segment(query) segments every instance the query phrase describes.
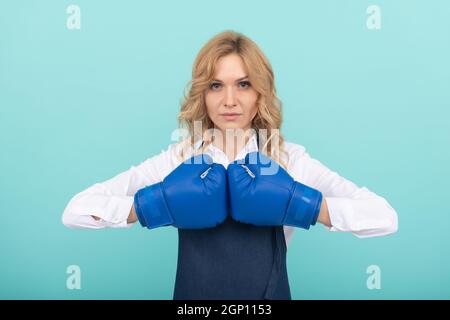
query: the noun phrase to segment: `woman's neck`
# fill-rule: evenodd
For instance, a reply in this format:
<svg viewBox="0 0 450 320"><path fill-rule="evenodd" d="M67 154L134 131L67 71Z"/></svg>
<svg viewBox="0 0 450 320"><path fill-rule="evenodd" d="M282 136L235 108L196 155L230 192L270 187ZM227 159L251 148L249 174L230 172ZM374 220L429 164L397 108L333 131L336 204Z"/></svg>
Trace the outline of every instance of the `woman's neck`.
<svg viewBox="0 0 450 320"><path fill-rule="evenodd" d="M241 149L245 147L248 142L250 135L245 131L239 130L229 129L224 132L221 130L222 134L214 137L212 144L216 147L223 151L227 156L230 162L234 161L237 155Z"/></svg>

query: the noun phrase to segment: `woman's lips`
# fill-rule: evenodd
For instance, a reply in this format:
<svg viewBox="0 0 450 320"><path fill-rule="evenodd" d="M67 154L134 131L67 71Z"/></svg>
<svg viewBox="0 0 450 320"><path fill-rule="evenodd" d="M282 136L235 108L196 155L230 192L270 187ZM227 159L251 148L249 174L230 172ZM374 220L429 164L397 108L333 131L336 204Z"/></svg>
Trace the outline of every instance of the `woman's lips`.
<svg viewBox="0 0 450 320"><path fill-rule="evenodd" d="M225 119L229 121L235 120L242 114L236 113L225 113L220 115L225 118Z"/></svg>

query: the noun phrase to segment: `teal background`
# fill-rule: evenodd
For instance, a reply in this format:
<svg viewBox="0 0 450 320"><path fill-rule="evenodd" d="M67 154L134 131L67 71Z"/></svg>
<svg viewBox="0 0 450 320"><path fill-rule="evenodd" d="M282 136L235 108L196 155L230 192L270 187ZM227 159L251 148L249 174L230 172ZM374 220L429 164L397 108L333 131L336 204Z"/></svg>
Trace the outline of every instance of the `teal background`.
<svg viewBox="0 0 450 320"><path fill-rule="evenodd" d="M61 215L71 196L97 182L106 180L166 148L177 124L176 119L183 90L190 77L192 63L200 47L218 32L229 29L242 32L256 41L269 58L275 71L278 93L284 104L283 134L287 140L304 145L312 156L343 176L385 197L399 213L399 232L382 238L359 239L351 234L329 232L322 226L295 232L288 251L288 267L293 299L415 299L450 299L450 211L448 206L450 149L450 1L443 1L234 1L14 1L0 1L0 298L61 299L171 299L176 268L177 234L174 228L147 230L136 226L130 229L72 230L62 226ZM81 290L66 290L66 268L73 264L81 267ZM382 30L367 30L367 6L380 5L382 16ZM81 7L81 30L68 30L66 7L72 3ZM368 290L366 268L373 263L381 268L381 290Z"/></svg>

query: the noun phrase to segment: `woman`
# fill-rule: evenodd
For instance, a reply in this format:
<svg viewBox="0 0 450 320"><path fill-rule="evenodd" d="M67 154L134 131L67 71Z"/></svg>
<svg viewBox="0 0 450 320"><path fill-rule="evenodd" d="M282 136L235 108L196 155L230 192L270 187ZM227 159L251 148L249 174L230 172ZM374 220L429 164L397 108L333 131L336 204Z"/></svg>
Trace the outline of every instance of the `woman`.
<svg viewBox="0 0 450 320"><path fill-rule="evenodd" d="M66 226L87 228L126 227L138 221L149 228L172 225L178 228L179 250L174 299L291 299L286 267L287 244L296 226L307 229L318 221L332 231L351 232L360 238L386 235L397 231L397 214L385 199L363 187L359 187L329 169L309 155L303 146L285 141L279 130L281 126L281 104L276 95L273 72L270 63L253 41L238 32L225 31L212 38L200 51L194 63L190 87L182 104L179 119L189 135L179 143L173 143L163 152L102 183L98 183L72 197L61 218ZM259 189L258 200L248 198L256 188L249 190L257 174L268 168L267 160L280 166L280 170L266 176L258 175L258 181L266 181ZM197 160L207 156L210 161L202 167L189 164L188 160ZM302 203L292 208L295 195L302 190L297 199ZM249 162L249 155L258 154L255 164ZM212 188L200 192L197 188ZM294 212L288 220L289 211Z"/></svg>

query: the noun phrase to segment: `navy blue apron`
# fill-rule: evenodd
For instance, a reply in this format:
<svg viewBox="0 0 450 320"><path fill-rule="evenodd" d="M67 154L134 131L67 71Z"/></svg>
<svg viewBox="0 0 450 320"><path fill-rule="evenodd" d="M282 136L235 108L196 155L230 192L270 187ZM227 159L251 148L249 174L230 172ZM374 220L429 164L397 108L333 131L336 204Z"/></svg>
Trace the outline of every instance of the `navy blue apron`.
<svg viewBox="0 0 450 320"><path fill-rule="evenodd" d="M291 300L286 264L286 245L282 226L274 227L258 227L237 222L228 217L224 223L214 228L196 230L178 229L179 241L178 261L174 294L173 298L177 300L184 299L249 299L253 300L266 299L274 299Z"/></svg>
<svg viewBox="0 0 450 320"><path fill-rule="evenodd" d="M259 300L264 299L291 300L286 264L286 255L287 249L283 226L275 226L263 227L240 223L228 216L224 223L216 227L205 229L178 229L179 241L177 271L173 297L175 300L208 299L222 299L226 300L239 299Z"/></svg>

